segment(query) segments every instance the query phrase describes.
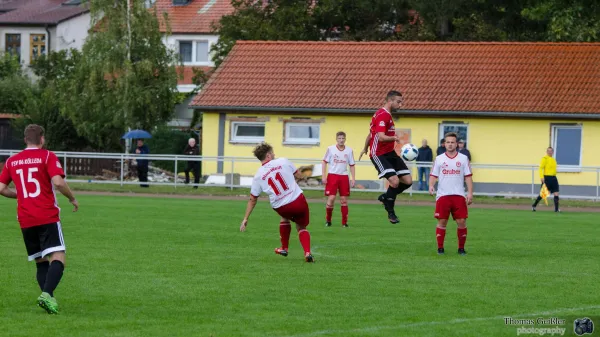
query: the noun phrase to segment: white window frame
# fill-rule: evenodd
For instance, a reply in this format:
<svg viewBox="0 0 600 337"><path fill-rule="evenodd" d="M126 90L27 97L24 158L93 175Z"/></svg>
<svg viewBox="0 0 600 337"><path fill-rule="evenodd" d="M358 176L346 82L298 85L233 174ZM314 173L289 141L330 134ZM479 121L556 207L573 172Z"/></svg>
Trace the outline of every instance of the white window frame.
<svg viewBox="0 0 600 337"><path fill-rule="evenodd" d="M245 126L262 126L265 130L266 134L266 124L263 122L255 122L235 121L231 121L230 126L230 143L251 143L255 144L264 141L265 136L259 137L261 136L236 136L238 126L242 125Z"/></svg>
<svg viewBox="0 0 600 337"><path fill-rule="evenodd" d="M581 172L582 163L583 145L583 129L582 125L568 125L552 124L551 127L551 145L554 150L554 158L558 158L558 151L557 140L558 134L557 129L576 129L580 130L580 142L579 165L562 165L557 163L557 172Z"/></svg>
<svg viewBox="0 0 600 337"><path fill-rule="evenodd" d="M178 52L180 53L179 47L181 42L190 42L192 45L192 49L191 62L182 62L183 65L196 66L212 66L213 64L211 56L212 56L211 49L213 43L207 39L181 39L177 40L177 44ZM197 57L197 49L198 51L197 44L200 42L206 42L208 45L208 61L200 62L196 61Z"/></svg>
<svg viewBox="0 0 600 337"><path fill-rule="evenodd" d="M439 137L436 141L436 148L440 146L440 140L445 137L444 136L444 126L463 126L467 128L467 139L465 139L466 144L468 150L469 148L470 134L470 128L468 123L445 123L443 122L439 124L439 130L438 128ZM458 150L458 146L457 144L457 148ZM459 138L457 141L460 140Z"/></svg>
<svg viewBox="0 0 600 337"><path fill-rule="evenodd" d="M316 145L320 144L321 128L320 130L321 123L305 123L285 122L285 138L283 144L286 145ZM319 137L315 139L305 138L293 138L289 136L291 132L290 128L294 126L296 127L301 126L306 126L308 127L315 126L319 128Z"/></svg>

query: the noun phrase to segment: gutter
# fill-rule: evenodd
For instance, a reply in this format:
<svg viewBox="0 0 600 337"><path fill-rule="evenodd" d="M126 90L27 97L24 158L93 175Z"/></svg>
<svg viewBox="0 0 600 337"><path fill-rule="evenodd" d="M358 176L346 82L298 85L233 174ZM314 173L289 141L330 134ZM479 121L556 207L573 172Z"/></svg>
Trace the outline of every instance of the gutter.
<svg viewBox="0 0 600 337"><path fill-rule="evenodd" d="M48 38L47 39L47 44L46 55L50 55L51 49L51 34L49 30L49 26L47 23L45 26L45 30L47 33Z"/></svg>
<svg viewBox="0 0 600 337"><path fill-rule="evenodd" d="M435 110L396 110L393 115L408 116L454 116L477 117L509 117L532 118L547 118L564 119L583 119L600 120L600 111L597 113L563 113L541 112L512 112L490 111L457 111ZM273 112L284 113L314 113L337 114L373 114L377 108L361 108L355 109L333 108L301 108L279 107L263 107L225 106L208 106L190 105L189 108L201 110L204 112L221 112L225 111L229 112L248 113Z"/></svg>

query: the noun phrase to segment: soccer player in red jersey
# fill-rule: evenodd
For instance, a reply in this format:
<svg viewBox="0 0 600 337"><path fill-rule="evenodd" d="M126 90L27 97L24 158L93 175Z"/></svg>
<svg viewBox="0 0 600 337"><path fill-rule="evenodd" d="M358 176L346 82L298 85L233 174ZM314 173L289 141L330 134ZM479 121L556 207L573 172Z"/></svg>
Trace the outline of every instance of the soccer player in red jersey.
<svg viewBox="0 0 600 337"><path fill-rule="evenodd" d="M373 115L370 127L370 132L365 141L365 146L359 157L359 161L369 148L369 154L372 162L378 172L378 179L385 178L389 181L389 186L387 191L379 196L378 199L383 205L388 214L388 220L394 224L399 222L394 210L394 206L397 195L401 193L412 185L412 181L411 172L400 156L395 152L395 144L399 142L399 138L396 134L395 125L391 113L402 105L403 99L401 93L397 91L389 91L386 97L384 106Z"/></svg>
<svg viewBox="0 0 600 337"><path fill-rule="evenodd" d="M353 151L351 148L345 145L346 139L346 134L341 131L336 134L336 145L329 146L323 159L322 170L322 180L325 185L325 195L327 196L326 209L326 227L331 226L332 216L336 195L339 190L342 218L342 227L348 227L348 197L350 194L350 187L354 187L355 183L355 166ZM350 168L350 172L352 176L351 182L348 175L348 165Z"/></svg>
<svg viewBox="0 0 600 337"><path fill-rule="evenodd" d="M248 220L257 202L259 195L264 191L269 197L271 206L280 216L280 233L281 247L275 249L275 253L287 257L291 226L290 221L295 222L301 244L303 248L306 262L315 262L310 250L310 233L305 229L309 224L309 208L303 193L295 180L303 177L291 162L285 158L276 159L271 145L263 143L255 147L253 152L257 159L261 161L261 166L254 177L251 189L251 194L247 206L244 218L240 227L240 231L244 232L248 224Z"/></svg>
<svg viewBox="0 0 600 337"><path fill-rule="evenodd" d="M69 201L74 207L74 211L78 210L78 203L64 179L65 175L59 160L54 153L42 148L44 143L44 129L38 125L31 124L27 126L24 133L27 146L25 150L9 158L0 174L0 193L7 189L7 185L13 182L17 191L18 217L28 256L29 261L35 260L37 268L37 280L42 293L38 298L38 305L51 314L58 314L58 305L53 293L62 278L65 262L65 247L59 215L60 209L54 191L56 187Z"/></svg>
<svg viewBox="0 0 600 337"><path fill-rule="evenodd" d="M435 216L438 220L436 229L436 233L438 248L438 254L444 254L444 240L446 232L446 228L450 213L457 224L458 252L461 256L467 254L464 248L467 236L466 220L468 217L468 209L467 205L471 205L473 198L473 184L471 166L467 156L456 151L457 145L457 134L452 132L445 135L445 146L446 152L436 157L432 171L429 179L429 191L432 196L435 192L434 183L438 180L435 211ZM467 186L467 195L465 199L464 182Z"/></svg>

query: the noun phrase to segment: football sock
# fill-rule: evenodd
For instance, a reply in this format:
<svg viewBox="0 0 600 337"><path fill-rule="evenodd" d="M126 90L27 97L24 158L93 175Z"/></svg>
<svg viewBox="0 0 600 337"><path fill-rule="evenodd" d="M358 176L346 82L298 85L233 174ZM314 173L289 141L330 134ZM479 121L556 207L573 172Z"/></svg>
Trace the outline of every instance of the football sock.
<svg viewBox="0 0 600 337"><path fill-rule="evenodd" d="M444 228L436 227L436 236L438 247L439 248L443 248L444 246L444 241L446 232L446 228Z"/></svg>
<svg viewBox="0 0 600 337"><path fill-rule="evenodd" d="M458 248L460 249L464 249L465 244L467 237L467 229L466 227L464 228L457 228L458 244Z"/></svg>
<svg viewBox="0 0 600 337"><path fill-rule="evenodd" d="M326 205L326 220L327 222L331 222L332 219L333 207Z"/></svg>
<svg viewBox="0 0 600 337"><path fill-rule="evenodd" d="M37 270L37 274L36 274L38 285L39 283L40 290L43 290L47 275L50 264L48 261L45 261L40 263L36 263Z"/></svg>
<svg viewBox="0 0 600 337"><path fill-rule="evenodd" d="M542 199L541 195L540 197L539 195L532 206L535 207L538 205L538 204Z"/></svg>
<svg viewBox="0 0 600 337"><path fill-rule="evenodd" d="M47 274L46 280L43 288L43 292L50 294L53 298L53 292L58 285L63 275L64 267L63 263L55 259L50 265Z"/></svg>
<svg viewBox="0 0 600 337"><path fill-rule="evenodd" d="M559 196L554 196L554 201L555 211L558 211L559 209Z"/></svg>
<svg viewBox="0 0 600 337"><path fill-rule="evenodd" d="M400 194L401 193L412 186L412 183L410 184L399 183L399 185L397 189L399 189L399 192L396 194Z"/></svg>
<svg viewBox="0 0 600 337"><path fill-rule="evenodd" d="M347 224L348 216L348 205L341 205L342 223L343 224Z"/></svg>
<svg viewBox="0 0 600 337"><path fill-rule="evenodd" d="M280 233L280 238L282 246L281 248L287 250L289 245L289 240L291 232L291 224L288 222L281 222L279 227Z"/></svg>
<svg viewBox="0 0 600 337"><path fill-rule="evenodd" d="M305 229L301 229L303 230L298 231L299 239L304 250L305 254L308 253L310 253L310 233Z"/></svg>

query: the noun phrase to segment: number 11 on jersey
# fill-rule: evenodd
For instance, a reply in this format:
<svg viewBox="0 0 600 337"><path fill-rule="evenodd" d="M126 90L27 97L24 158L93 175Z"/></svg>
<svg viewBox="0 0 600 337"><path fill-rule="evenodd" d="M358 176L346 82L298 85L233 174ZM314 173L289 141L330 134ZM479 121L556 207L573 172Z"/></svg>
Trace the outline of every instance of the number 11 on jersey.
<svg viewBox="0 0 600 337"><path fill-rule="evenodd" d="M274 193L278 196L283 192L287 191L289 188L285 182L280 172L275 173L275 181L272 176L268 178L268 182L269 186L273 189ZM279 189L277 185L279 185ZM281 192L280 190L281 187Z"/></svg>

